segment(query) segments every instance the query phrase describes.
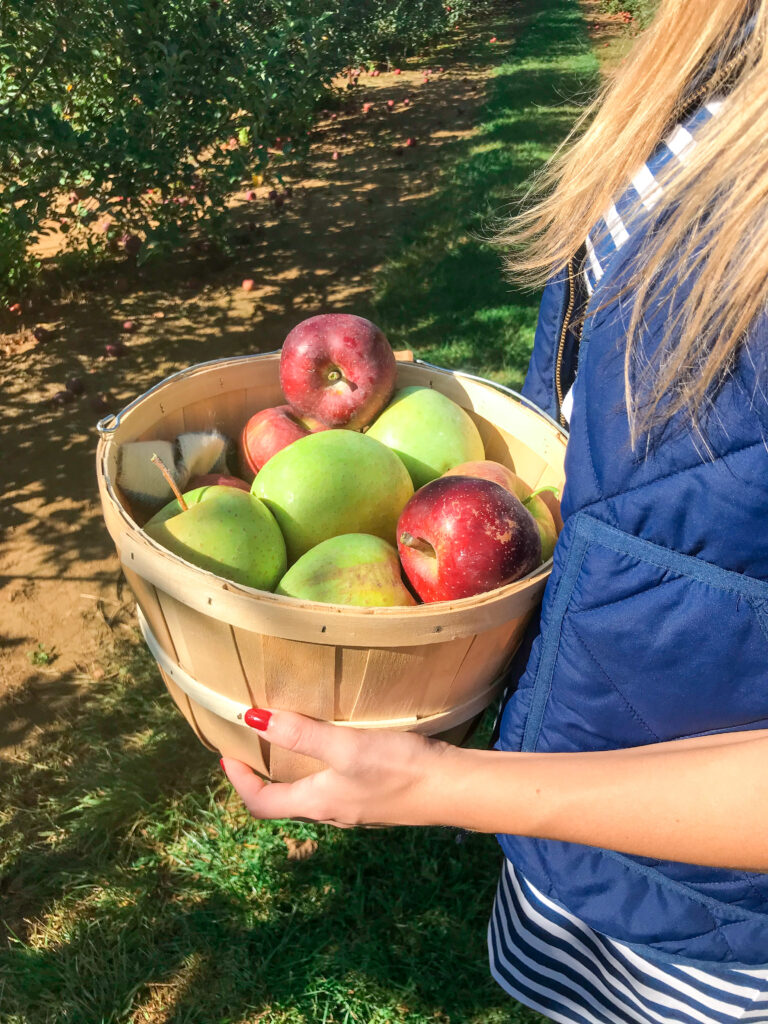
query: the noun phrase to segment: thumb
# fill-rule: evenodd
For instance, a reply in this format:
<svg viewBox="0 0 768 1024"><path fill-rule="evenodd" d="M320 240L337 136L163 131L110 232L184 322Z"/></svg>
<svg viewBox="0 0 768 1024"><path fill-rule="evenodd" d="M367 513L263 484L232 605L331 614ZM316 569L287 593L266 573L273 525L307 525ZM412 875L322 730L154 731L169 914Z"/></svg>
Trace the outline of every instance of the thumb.
<svg viewBox="0 0 768 1024"><path fill-rule="evenodd" d="M244 723L259 732L269 742L285 749L316 758L335 768L342 768L353 758L357 741L354 731L293 712L251 708L244 715Z"/></svg>

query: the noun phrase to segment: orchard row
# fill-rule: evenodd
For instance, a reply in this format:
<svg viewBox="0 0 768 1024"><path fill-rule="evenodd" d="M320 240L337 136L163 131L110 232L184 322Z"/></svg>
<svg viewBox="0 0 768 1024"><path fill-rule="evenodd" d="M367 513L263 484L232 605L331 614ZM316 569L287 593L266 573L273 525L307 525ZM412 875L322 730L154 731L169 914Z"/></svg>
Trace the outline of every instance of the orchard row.
<svg viewBox="0 0 768 1024"><path fill-rule="evenodd" d="M333 79L353 68L370 73L416 51L425 41L453 27L470 7L470 0L423 0L332 0L319 6L310 0L87 0L80 0L77 19L68 18L59 4L20 0L0 11L3 69L0 85L0 286L11 300L35 269L28 257L30 246L51 229L72 237L89 227L89 244L123 251L128 258L143 260L188 244L192 230L218 240L223 237L227 195L270 177L279 200L285 193L280 178L280 161L304 154L317 110L332 103Z"/></svg>

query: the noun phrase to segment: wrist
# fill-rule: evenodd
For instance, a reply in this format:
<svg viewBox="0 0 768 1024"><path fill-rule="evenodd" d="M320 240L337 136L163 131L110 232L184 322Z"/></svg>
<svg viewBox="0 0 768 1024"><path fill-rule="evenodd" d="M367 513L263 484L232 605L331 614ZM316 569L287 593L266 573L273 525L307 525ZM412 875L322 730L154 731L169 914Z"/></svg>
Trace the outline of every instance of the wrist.
<svg viewBox="0 0 768 1024"><path fill-rule="evenodd" d="M425 800L430 820L424 824L474 829L474 825L469 823L469 816L467 812L467 802L478 799L476 775L477 767L474 755L480 752L439 741L434 746L432 762L426 775L427 789Z"/></svg>

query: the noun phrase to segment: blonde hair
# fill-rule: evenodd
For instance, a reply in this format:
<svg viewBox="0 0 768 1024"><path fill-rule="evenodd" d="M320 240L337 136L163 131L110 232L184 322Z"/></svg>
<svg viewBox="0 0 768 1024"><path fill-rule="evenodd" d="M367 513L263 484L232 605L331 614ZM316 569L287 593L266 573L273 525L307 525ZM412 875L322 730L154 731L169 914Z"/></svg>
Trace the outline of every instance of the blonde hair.
<svg viewBox="0 0 768 1024"><path fill-rule="evenodd" d="M664 223L663 230L648 232L625 287L635 295L625 352L625 391L633 445L647 430L686 410L695 423L732 366L750 326L766 307L768 279L768 0L662 0L658 13L612 81L608 83L532 186L536 204L513 219L498 236L507 250L511 273L537 284L569 261L590 231L687 108L724 94L723 109L696 132L696 142L682 162L671 161L659 179L663 191L651 217ZM643 319L664 294L689 279L691 290L677 306L651 364L640 355L639 336ZM634 223L651 216L638 203ZM744 28L753 14L756 24L744 39Z"/></svg>

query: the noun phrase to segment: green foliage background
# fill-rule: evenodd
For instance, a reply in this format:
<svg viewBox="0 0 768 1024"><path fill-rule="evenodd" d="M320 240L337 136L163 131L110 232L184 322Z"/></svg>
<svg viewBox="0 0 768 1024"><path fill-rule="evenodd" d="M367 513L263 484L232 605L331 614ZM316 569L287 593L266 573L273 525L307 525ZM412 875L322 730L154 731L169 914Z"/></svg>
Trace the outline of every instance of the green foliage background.
<svg viewBox="0 0 768 1024"><path fill-rule="evenodd" d="M227 195L271 166L279 179L281 157L299 155L306 147L314 113L329 93L332 78L353 62L386 60L408 53L457 21L473 5L470 0L422 0L418 4L386 0L0 0L0 283L10 294L35 272L25 253L52 220L74 238L81 226L97 226L105 248L122 248L142 260L186 242L195 227L216 238Z"/></svg>

